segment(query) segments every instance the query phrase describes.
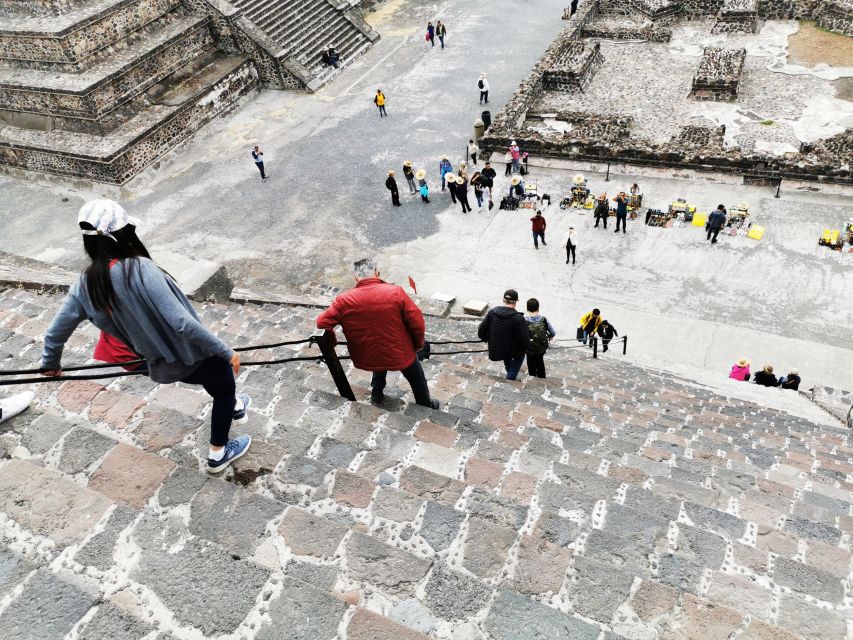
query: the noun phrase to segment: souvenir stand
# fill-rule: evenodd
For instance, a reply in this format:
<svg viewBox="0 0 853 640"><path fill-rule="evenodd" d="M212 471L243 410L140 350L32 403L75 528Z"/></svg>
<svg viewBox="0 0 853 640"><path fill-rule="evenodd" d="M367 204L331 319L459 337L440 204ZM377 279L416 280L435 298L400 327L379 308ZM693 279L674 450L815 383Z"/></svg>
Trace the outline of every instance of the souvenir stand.
<svg viewBox="0 0 853 640"><path fill-rule="evenodd" d="M751 225L748 209L749 205L745 203L741 203L728 211L726 224L727 232L731 235L746 235Z"/></svg>

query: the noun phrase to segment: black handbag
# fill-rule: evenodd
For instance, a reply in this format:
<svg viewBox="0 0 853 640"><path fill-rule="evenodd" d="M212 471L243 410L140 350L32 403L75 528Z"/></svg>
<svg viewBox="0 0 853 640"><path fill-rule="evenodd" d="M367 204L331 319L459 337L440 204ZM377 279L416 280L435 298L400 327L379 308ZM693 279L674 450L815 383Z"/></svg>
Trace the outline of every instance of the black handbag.
<svg viewBox="0 0 853 640"><path fill-rule="evenodd" d="M578 327L576 333L576 337L578 342L582 342L583 340L584 334L584 330L582 327Z"/></svg>
<svg viewBox="0 0 853 640"><path fill-rule="evenodd" d="M423 346L417 353L417 357L419 361L428 360L430 356L431 349L429 341L425 340Z"/></svg>

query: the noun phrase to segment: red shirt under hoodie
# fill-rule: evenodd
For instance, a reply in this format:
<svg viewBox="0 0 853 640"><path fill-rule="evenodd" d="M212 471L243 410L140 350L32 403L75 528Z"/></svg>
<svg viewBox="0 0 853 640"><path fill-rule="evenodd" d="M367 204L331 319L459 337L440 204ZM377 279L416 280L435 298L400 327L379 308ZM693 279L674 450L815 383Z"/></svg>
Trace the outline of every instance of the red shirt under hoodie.
<svg viewBox="0 0 853 640"><path fill-rule="evenodd" d="M416 353L424 344L425 324L422 312L401 287L387 283L376 277L360 279L354 288L339 295L317 319L318 329L332 330L340 324L347 339L349 352L355 367L366 371L398 371L409 367L417 357Z"/></svg>
<svg viewBox="0 0 853 640"><path fill-rule="evenodd" d="M544 232L546 229L546 221L544 216L535 216L530 219L532 223L532 232Z"/></svg>

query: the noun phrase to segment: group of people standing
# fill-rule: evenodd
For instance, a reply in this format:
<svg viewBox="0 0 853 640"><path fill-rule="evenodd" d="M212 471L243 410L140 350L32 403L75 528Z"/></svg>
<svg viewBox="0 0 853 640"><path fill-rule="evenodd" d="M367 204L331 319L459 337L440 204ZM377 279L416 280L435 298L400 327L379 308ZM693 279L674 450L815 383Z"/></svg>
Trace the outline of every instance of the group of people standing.
<svg viewBox="0 0 853 640"><path fill-rule="evenodd" d="M625 191L620 191L613 200L615 204L616 220L616 225L615 234L621 230L623 234L627 233L628 203L628 195ZM607 224L611 209L609 203L606 191L598 196L594 210L595 227L597 228L600 222L603 223L603 228L607 230ZM639 194L639 187L635 182L630 189L632 195Z"/></svg>

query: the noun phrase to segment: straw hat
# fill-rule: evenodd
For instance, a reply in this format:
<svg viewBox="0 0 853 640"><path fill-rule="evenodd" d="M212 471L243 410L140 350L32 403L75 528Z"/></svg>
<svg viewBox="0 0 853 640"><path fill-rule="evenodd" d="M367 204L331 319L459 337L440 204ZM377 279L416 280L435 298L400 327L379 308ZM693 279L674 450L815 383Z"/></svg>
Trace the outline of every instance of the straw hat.
<svg viewBox="0 0 853 640"><path fill-rule="evenodd" d="M460 175L461 176L457 176L455 179L456 184L460 184L460 185L465 183L465 181L464 177Z"/></svg>
<svg viewBox="0 0 853 640"><path fill-rule="evenodd" d="M408 160L404 161L403 165L407 167L411 167L413 166L413 162L411 160Z"/></svg>
<svg viewBox="0 0 853 640"><path fill-rule="evenodd" d="M576 174L573 179L573 183L576 184L582 184L584 181L584 176L581 174Z"/></svg>
<svg viewBox="0 0 853 640"><path fill-rule="evenodd" d="M769 365L767 365L764 367L764 371L769 374L772 374L773 372L773 366Z"/></svg>
<svg viewBox="0 0 853 640"><path fill-rule="evenodd" d="M456 178L455 174L451 172L449 172L445 174L445 178L448 183L453 182L455 182Z"/></svg>
<svg viewBox="0 0 853 640"><path fill-rule="evenodd" d="M608 197L606 192L604 192L598 196L598 200L602 201L607 200L607 196Z"/></svg>
<svg viewBox="0 0 853 640"><path fill-rule="evenodd" d="M747 358L740 358L736 363L740 366L747 366L750 364Z"/></svg>
<svg viewBox="0 0 853 640"><path fill-rule="evenodd" d="M420 180L424 179L426 174L426 170L422 168L422 169L417 170L415 177L419 180Z"/></svg>
<svg viewBox="0 0 853 640"><path fill-rule="evenodd" d="M447 160L449 159L447 155L442 155L441 158L441 160Z"/></svg>
<svg viewBox="0 0 853 640"><path fill-rule="evenodd" d="M389 176L391 176L395 175L395 172L393 170L389 170L388 173Z"/></svg>
<svg viewBox="0 0 853 640"><path fill-rule="evenodd" d="M516 186L522 182L521 177L518 175L513 175L511 179L511 185Z"/></svg>
<svg viewBox="0 0 853 640"><path fill-rule="evenodd" d="M798 375L798 370L796 369L792 369L789 371L789 375Z"/></svg>

